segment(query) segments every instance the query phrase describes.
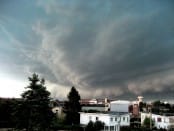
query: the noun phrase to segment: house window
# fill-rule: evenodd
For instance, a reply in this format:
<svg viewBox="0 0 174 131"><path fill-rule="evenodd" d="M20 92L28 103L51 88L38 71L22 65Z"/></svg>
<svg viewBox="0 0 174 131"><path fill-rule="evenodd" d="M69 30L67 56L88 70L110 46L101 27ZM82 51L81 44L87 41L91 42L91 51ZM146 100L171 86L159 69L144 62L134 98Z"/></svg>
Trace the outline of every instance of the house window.
<svg viewBox="0 0 174 131"><path fill-rule="evenodd" d="M105 126L105 129L106 131L110 129L109 128L108 126Z"/></svg>
<svg viewBox="0 0 174 131"><path fill-rule="evenodd" d="M114 126L110 126L110 130L113 131L114 131Z"/></svg>
<svg viewBox="0 0 174 131"><path fill-rule="evenodd" d="M117 121L117 117L115 117L115 121Z"/></svg>
<svg viewBox="0 0 174 131"><path fill-rule="evenodd" d="M158 117L157 120L157 122L161 122L162 121L160 117Z"/></svg>
<svg viewBox="0 0 174 131"><path fill-rule="evenodd" d="M125 117L123 117L123 121L125 121Z"/></svg>
<svg viewBox="0 0 174 131"><path fill-rule="evenodd" d="M111 123L113 120L112 116L110 119Z"/></svg>
<svg viewBox="0 0 174 131"><path fill-rule="evenodd" d="M98 121L98 117L96 117L96 121Z"/></svg>

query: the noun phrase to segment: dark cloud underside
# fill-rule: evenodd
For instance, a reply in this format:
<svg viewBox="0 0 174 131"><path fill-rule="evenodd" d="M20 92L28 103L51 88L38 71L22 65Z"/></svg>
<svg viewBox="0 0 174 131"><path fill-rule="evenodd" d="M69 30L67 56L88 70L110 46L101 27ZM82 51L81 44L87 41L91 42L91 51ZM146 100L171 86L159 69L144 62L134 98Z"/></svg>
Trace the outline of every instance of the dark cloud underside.
<svg viewBox="0 0 174 131"><path fill-rule="evenodd" d="M138 95L143 95L150 97L157 93L170 95L173 91L174 79L173 71L174 67L174 19L173 14L174 8L174 2L171 0L161 1L163 0L156 0L152 1L146 0L141 1L136 0L132 1L116 1L112 0L106 1L96 1L94 0L86 2L77 0L70 2L65 0L53 1L38 1L36 5L42 15L37 19L36 15L33 20L29 22L30 29L27 30L30 35L31 31L32 40L24 32L22 36L21 32L11 31L7 25L2 26L11 33L15 38L20 41L23 51L28 53L25 57L27 62L29 63L27 68L32 72L36 72L40 73L47 78L50 82L69 87L74 85L81 91L83 96L105 96L114 97L118 96L122 97ZM21 31L25 31L29 27L17 25L21 27ZM59 90L59 88L54 88L54 92ZM93 92L95 90L95 94L91 94L88 92ZM26 44L22 45L27 38ZM38 43L37 44L33 44L34 40ZM28 45L32 45L31 47L25 46Z"/></svg>

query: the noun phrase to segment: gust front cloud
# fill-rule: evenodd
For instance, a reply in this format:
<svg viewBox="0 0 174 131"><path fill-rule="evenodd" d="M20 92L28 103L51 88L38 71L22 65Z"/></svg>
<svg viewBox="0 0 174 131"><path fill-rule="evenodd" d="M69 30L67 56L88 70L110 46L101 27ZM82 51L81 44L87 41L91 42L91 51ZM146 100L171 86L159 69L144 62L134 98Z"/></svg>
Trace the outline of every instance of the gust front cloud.
<svg viewBox="0 0 174 131"><path fill-rule="evenodd" d="M38 56L38 60L48 67L48 68L55 77L57 83L68 86L75 86L81 90L83 96L110 96L114 97L119 96L124 96L130 94L138 95L143 94L147 95L150 92L159 93L165 90L172 90L173 82L173 53L174 46L172 34L174 26L173 24L174 20L171 16L170 12L171 6L166 3L164 4L168 7L160 7L161 2L153 2L151 6L149 3L145 2L142 10L136 5L143 6L139 3L135 2L120 3L120 2L95 2L92 4L85 4L78 1L77 3L71 3L51 1L51 4L44 4L40 2L39 5L44 7L45 11L48 16L53 14L59 17L54 22L48 21L45 23L41 21L33 26L33 29L38 36L40 36L41 42ZM119 8L114 8L122 5L123 3L129 11ZM69 8L63 8L68 4ZM103 3L103 7L99 6ZM48 25L52 23L52 27ZM131 7L135 5L133 9ZM153 10L151 7L153 4ZM63 16L62 13L66 13ZM93 8L94 6L98 9Z"/></svg>
<svg viewBox="0 0 174 131"><path fill-rule="evenodd" d="M168 1L147 1L139 2L138 0L132 1L100 1L92 0L89 2L84 2L77 0L71 2L64 0L57 1L53 0L48 1L42 1L38 0L36 6L43 15L35 19L30 28L33 40L30 42L37 41L37 43L34 49L25 48L27 65L28 72L37 72L47 79L49 84L48 85L54 97L65 97L68 90L73 86L75 86L83 97L123 97L140 95L144 95L150 97L156 93L159 94L168 94L173 93L174 78L173 74L174 64L173 58L174 54L174 20L172 12L173 10L172 4ZM21 43L21 39L17 37Z"/></svg>

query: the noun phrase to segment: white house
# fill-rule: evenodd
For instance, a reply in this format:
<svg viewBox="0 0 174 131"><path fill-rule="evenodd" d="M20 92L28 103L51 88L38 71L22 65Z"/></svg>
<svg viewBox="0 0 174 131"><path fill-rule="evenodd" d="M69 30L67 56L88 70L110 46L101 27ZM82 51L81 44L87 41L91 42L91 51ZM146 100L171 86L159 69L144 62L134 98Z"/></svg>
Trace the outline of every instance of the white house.
<svg viewBox="0 0 174 131"><path fill-rule="evenodd" d="M174 128L174 116L169 116L161 115L146 113L141 113L141 122L143 125L144 120L146 117L150 118L154 121L154 125L157 129L164 128L162 129L167 129L167 130L171 128Z"/></svg>
<svg viewBox="0 0 174 131"><path fill-rule="evenodd" d="M105 125L104 130L107 131L118 131L120 130L120 126L130 126L130 114L128 113L120 113L114 112L98 113L88 113L80 112L80 124L85 125L87 125L90 121L94 122L99 121L103 122Z"/></svg>

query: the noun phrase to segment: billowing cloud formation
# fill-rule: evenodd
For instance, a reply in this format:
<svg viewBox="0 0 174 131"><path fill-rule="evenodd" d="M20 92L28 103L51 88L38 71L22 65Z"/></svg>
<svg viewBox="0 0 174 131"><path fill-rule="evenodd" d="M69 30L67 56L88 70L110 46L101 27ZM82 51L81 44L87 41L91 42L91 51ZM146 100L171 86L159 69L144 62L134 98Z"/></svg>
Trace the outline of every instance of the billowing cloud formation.
<svg viewBox="0 0 174 131"><path fill-rule="evenodd" d="M62 0L58 1L54 0L48 1L40 1L35 2L35 8L39 10L38 17L31 17L32 20L28 22L29 26L23 25L22 31L28 31L27 34L23 34L12 31L5 24L1 24L1 27L12 40L18 40L21 50L16 52L20 54L23 53L20 59L20 63L23 70L22 72L37 72L47 79L54 97L66 97L66 94L71 86L76 86L83 98L84 97L109 97L113 98L118 97L128 98L132 96L141 95L151 98L156 94L170 97L174 90L173 88L174 84L174 62L173 58L174 54L174 19L172 13L174 10L172 1L123 1L96 1L94 0L86 2L78 0L71 1ZM24 37L27 39L26 44L22 44L25 42ZM25 36L29 35L32 39ZM15 65L19 65L16 61ZM17 25L21 27L22 25Z"/></svg>

